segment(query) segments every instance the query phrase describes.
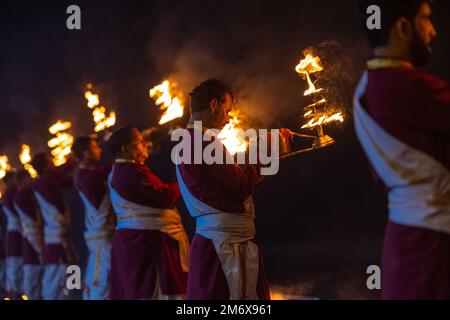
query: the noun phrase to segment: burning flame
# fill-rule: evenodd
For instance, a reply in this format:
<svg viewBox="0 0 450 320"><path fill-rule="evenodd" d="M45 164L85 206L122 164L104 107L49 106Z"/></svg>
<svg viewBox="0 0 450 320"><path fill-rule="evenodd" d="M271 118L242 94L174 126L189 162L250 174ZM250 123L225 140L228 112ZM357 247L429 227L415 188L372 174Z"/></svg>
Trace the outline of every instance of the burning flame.
<svg viewBox="0 0 450 320"><path fill-rule="evenodd" d="M331 122L343 122L344 118L342 112L330 113L332 112L317 112L316 109L319 105L325 104L327 101L324 97L318 101L309 105L305 109L307 110L304 115L304 118L311 119L301 127L302 129L320 127L322 125L327 124ZM304 92L304 96L307 96L321 92L324 89L320 88L316 88L312 80L311 79L310 74L322 71L324 69L322 65L318 56L314 56L310 53L305 53L305 57L295 68L296 72L300 74L305 75L308 83L308 89ZM321 130L320 128L317 130Z"/></svg>
<svg viewBox="0 0 450 320"><path fill-rule="evenodd" d="M235 127L241 122L238 118L238 111L231 111L229 115L230 115L230 120L220 132L218 135L218 139L224 144L230 154L233 155L237 153L241 153L246 151L247 147L247 143L243 137L239 133L240 131L238 127Z"/></svg>
<svg viewBox="0 0 450 320"><path fill-rule="evenodd" d="M307 123L301 127L302 129L307 128L313 128L324 124L328 124L328 123L337 121L339 122L343 122L344 120L343 116L341 112L340 112L329 115L331 116L323 115L318 118L314 118L312 119ZM305 117L310 117L311 115L306 116L306 114L305 113ZM313 113L310 110L307 114L310 112ZM316 116L318 115L313 115Z"/></svg>
<svg viewBox="0 0 450 320"><path fill-rule="evenodd" d="M11 167L9 163L8 157L5 155L1 155L0 158L0 179L3 179L7 172Z"/></svg>
<svg viewBox="0 0 450 320"><path fill-rule="evenodd" d="M32 159L31 156L31 150L29 146L25 144L22 144L22 150L19 157L20 162L24 165L25 170L27 170L29 174L32 178L36 178L37 177L37 173L36 171L30 163Z"/></svg>
<svg viewBox="0 0 450 320"><path fill-rule="evenodd" d="M317 72L319 72L323 70L323 68L320 64L320 58L316 56L315 58L312 54L307 54L305 58L297 65L295 69L297 73L305 75L308 83L309 87L304 93L304 96L307 96L322 91L322 89L316 89L315 86L310 77L310 74Z"/></svg>
<svg viewBox="0 0 450 320"><path fill-rule="evenodd" d="M66 130L71 127L71 122L62 122L58 120L56 123L49 128L49 132L54 135L55 134L58 132Z"/></svg>
<svg viewBox="0 0 450 320"><path fill-rule="evenodd" d="M57 135L48 141L48 147L53 149L51 153L53 157L53 162L55 166L59 166L64 164L67 160L68 155L70 154L72 145L74 140L73 136L69 133L65 131L71 127L71 122L63 122L59 121L53 125L49 129L50 134Z"/></svg>
<svg viewBox="0 0 450 320"><path fill-rule="evenodd" d="M93 116L93 120L95 124L94 129L95 132L99 132L104 130L115 125L116 121L116 117L115 112L111 111L107 117L106 112L106 108L100 105L100 99L98 94L94 94L91 90L87 90L84 95L87 101L88 108L93 109L92 116ZM88 84L87 87L88 89L92 89L92 84Z"/></svg>
<svg viewBox="0 0 450 320"><path fill-rule="evenodd" d="M184 108L182 101L182 95L178 92L174 94L173 92L175 87L176 87L176 83L170 82L169 80L165 80L160 84L150 89L149 94L151 98L155 99L155 104L159 106L164 112L160 119L158 123L161 125L183 116L183 112Z"/></svg>

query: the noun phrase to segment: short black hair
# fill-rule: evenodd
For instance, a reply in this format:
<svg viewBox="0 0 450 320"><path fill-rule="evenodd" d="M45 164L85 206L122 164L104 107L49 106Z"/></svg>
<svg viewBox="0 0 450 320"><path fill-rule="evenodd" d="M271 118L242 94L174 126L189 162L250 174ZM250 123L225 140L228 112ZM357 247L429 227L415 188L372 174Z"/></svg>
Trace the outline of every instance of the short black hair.
<svg viewBox="0 0 450 320"><path fill-rule="evenodd" d="M396 22L399 18L403 17L411 21L413 21L419 10L424 3L432 4L434 0L359 0L358 7L360 14L362 25L369 43L373 48L385 45L388 43L391 31ZM381 11L381 28L371 30L367 28L366 23L368 17L367 8L372 5L377 5Z"/></svg>
<svg viewBox="0 0 450 320"><path fill-rule="evenodd" d="M229 94L234 99L231 87L226 84L220 80L216 79L208 79L199 84L190 94L191 100L191 111L194 112L203 110L208 108L209 104L212 99L217 99L222 103L226 98L226 94Z"/></svg>
<svg viewBox="0 0 450 320"><path fill-rule="evenodd" d="M128 127L124 127L120 128L114 132L108 141L108 147L114 157L115 157L119 156L122 152L122 147L130 142L132 138L132 133L135 128L130 126L126 126Z"/></svg>
<svg viewBox="0 0 450 320"><path fill-rule="evenodd" d="M37 153L33 158L31 162L31 164L35 170L36 170L39 175L43 174L45 169L49 162L49 158L47 154L45 153Z"/></svg>
<svg viewBox="0 0 450 320"><path fill-rule="evenodd" d="M79 160L83 160L83 156L85 151L87 150L92 139L88 136L81 136L83 137L78 137L75 141L71 149L75 157Z"/></svg>

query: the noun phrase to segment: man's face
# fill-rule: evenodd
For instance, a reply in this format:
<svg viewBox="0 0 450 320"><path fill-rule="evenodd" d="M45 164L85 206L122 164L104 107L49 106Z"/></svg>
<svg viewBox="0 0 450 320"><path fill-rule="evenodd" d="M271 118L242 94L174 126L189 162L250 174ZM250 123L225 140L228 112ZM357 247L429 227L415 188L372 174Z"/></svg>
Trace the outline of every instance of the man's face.
<svg viewBox="0 0 450 320"><path fill-rule="evenodd" d="M95 140L90 140L88 147L86 151L86 155L89 162L95 163L99 163L101 159L102 151L98 144Z"/></svg>
<svg viewBox="0 0 450 320"><path fill-rule="evenodd" d="M228 123L230 119L229 114L232 110L233 106L233 100L231 95L227 93L224 100L222 101L218 100L217 102L217 106L216 108L212 110L212 119L211 121L212 127L220 130Z"/></svg>
<svg viewBox="0 0 450 320"><path fill-rule="evenodd" d="M130 143L125 147L125 149L130 158L134 160L138 163L144 163L145 161L148 157L149 156L148 151L148 144L143 138L141 134L137 129L133 129Z"/></svg>
<svg viewBox="0 0 450 320"><path fill-rule="evenodd" d="M410 46L410 50L411 56L413 60L414 65L418 67L423 67L428 61L432 51L432 44L436 37L437 37L437 33L433 24L431 20L431 8L428 3L424 3L421 7L418 13L415 18L414 22L414 26L413 37Z"/></svg>

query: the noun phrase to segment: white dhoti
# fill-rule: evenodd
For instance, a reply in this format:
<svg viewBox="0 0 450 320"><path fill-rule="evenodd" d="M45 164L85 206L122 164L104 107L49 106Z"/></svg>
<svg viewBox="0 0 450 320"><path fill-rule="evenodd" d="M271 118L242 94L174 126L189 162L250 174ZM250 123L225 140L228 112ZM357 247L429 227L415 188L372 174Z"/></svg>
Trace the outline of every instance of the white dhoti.
<svg viewBox="0 0 450 320"><path fill-rule="evenodd" d="M5 258L6 262L6 290L11 293L21 293L23 288L22 289L23 273L22 275L23 266L22 257L14 256L9 256Z"/></svg>
<svg viewBox="0 0 450 320"><path fill-rule="evenodd" d="M23 264L23 284L24 294L31 300L41 300L41 294L42 286L41 282L42 278L43 266L39 265Z"/></svg>
<svg viewBox="0 0 450 320"><path fill-rule="evenodd" d="M88 300L106 300L109 296L109 280L111 253L111 241L108 239L91 239L87 238L86 243L89 249L85 278L85 288L83 292L83 299Z"/></svg>
<svg viewBox="0 0 450 320"><path fill-rule="evenodd" d="M44 220L44 243L46 246L51 245L59 245L63 247L65 257L61 263L49 263L44 260L44 269L42 279L42 299L47 300L62 300L67 298L68 293L66 289L66 278L67 262L65 262L68 255L72 253L71 245L68 239L67 232L69 221L68 217L60 212L55 206L50 203L37 192L34 192Z"/></svg>

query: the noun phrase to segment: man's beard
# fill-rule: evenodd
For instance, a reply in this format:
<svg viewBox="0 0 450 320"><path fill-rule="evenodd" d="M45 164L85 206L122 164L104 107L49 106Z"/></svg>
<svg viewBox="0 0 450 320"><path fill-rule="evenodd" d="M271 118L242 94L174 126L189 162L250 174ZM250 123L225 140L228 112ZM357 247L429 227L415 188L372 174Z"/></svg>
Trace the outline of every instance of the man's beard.
<svg viewBox="0 0 450 320"><path fill-rule="evenodd" d="M414 32L413 38L410 49L411 56L412 62L413 63L415 67L424 67L427 63L429 59L431 54L431 50L429 48L424 42L424 41L419 35L417 32Z"/></svg>

